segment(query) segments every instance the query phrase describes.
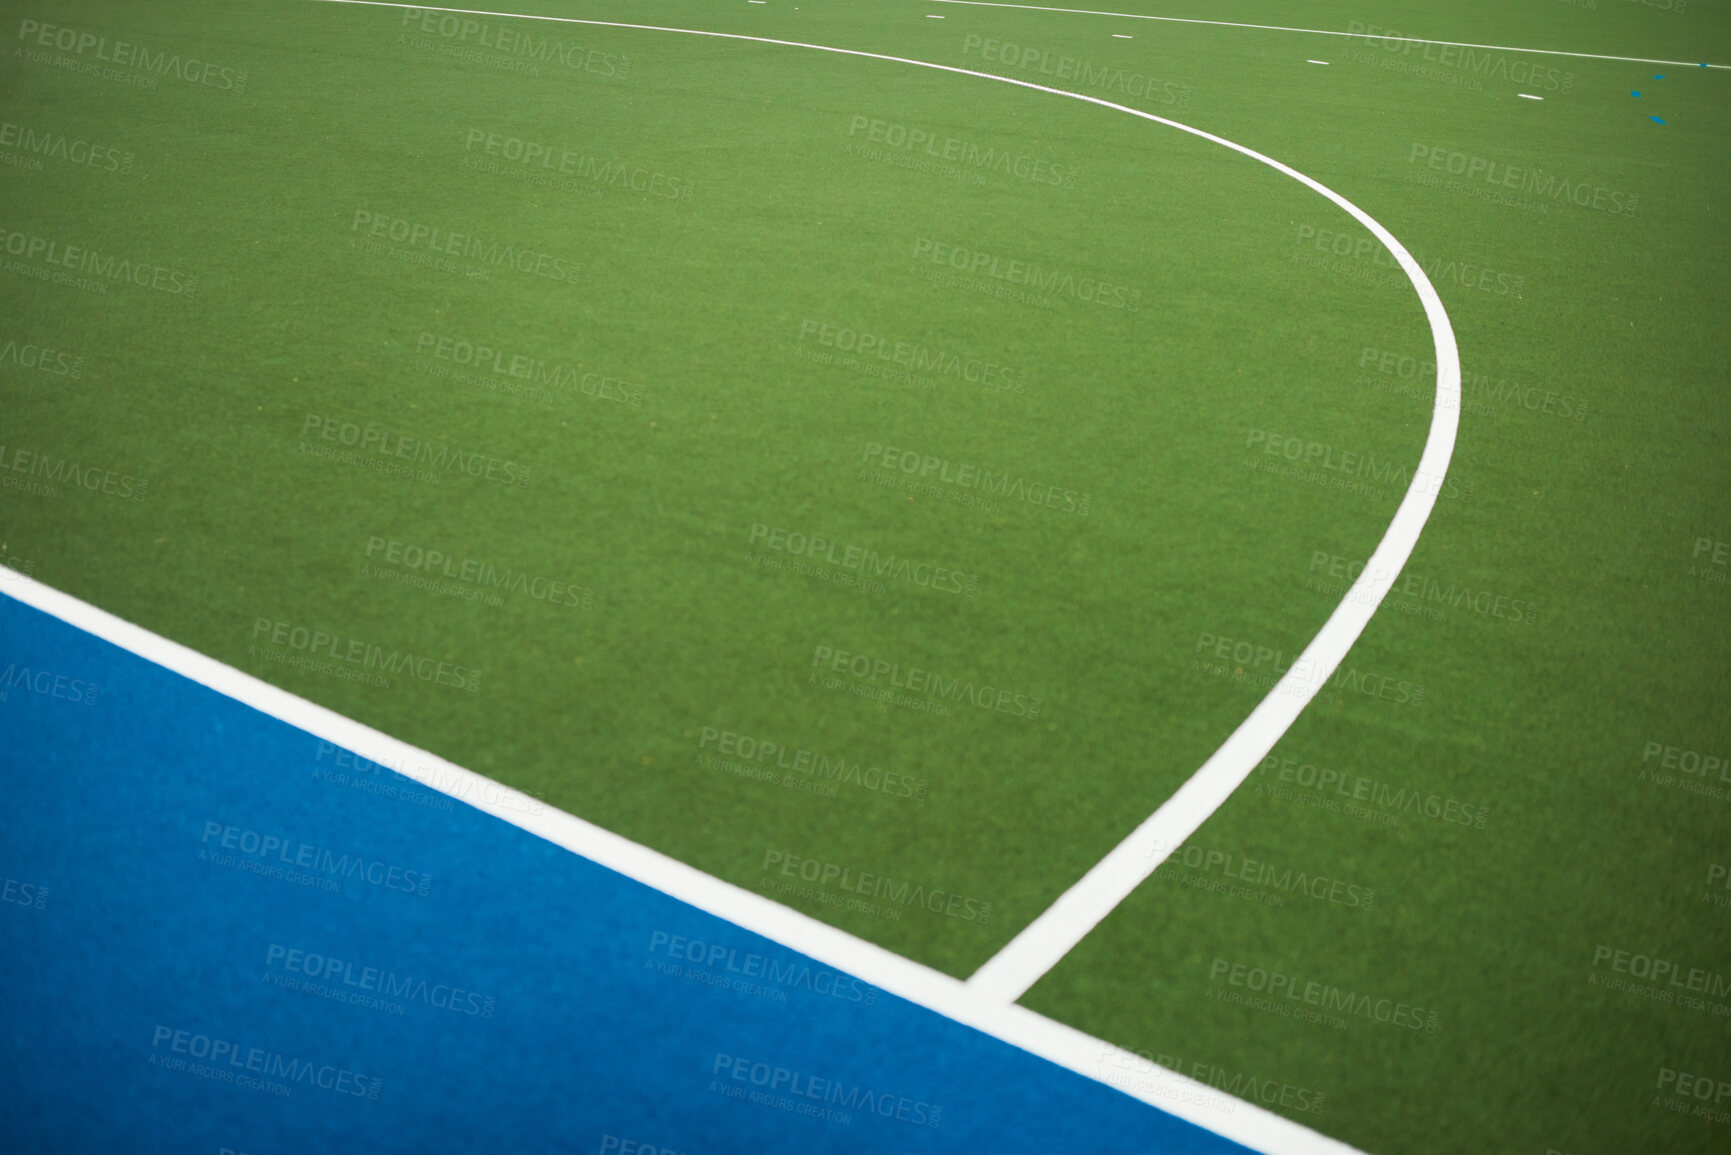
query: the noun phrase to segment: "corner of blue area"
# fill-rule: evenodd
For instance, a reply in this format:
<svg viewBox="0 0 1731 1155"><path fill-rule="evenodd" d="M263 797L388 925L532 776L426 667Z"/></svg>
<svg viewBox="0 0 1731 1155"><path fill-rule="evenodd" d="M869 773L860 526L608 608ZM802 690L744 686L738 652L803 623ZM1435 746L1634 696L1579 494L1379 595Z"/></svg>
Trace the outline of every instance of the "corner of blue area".
<svg viewBox="0 0 1731 1155"><path fill-rule="evenodd" d="M0 596L0 667L33 672L0 700L0 764L9 797L0 826L0 867L11 901L0 906L1 1148L8 1151L499 1152L527 1155L644 1149L688 1155L848 1152L1241 1152L1244 1148L711 916L150 663L5 596ZM74 684L101 687L91 701L74 701Z"/></svg>

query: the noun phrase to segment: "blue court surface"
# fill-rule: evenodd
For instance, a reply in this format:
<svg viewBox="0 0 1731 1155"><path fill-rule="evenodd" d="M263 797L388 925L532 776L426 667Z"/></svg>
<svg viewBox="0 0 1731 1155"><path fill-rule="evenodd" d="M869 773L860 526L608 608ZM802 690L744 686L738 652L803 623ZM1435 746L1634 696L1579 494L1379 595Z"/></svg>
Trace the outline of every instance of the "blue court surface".
<svg viewBox="0 0 1731 1155"><path fill-rule="evenodd" d="M0 1147L9 1152L585 1152L657 1155L739 1152L1226 1152L1242 1147L713 917L230 699L12 599L0 596L0 755L7 791L0 868L5 877L0 982L5 1032Z"/></svg>

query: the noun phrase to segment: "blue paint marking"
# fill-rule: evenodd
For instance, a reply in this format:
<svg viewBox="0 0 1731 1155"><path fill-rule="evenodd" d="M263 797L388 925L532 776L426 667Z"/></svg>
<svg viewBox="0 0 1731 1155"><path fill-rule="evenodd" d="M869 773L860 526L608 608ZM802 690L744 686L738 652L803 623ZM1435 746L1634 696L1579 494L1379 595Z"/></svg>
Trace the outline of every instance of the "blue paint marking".
<svg viewBox="0 0 1731 1155"><path fill-rule="evenodd" d="M1662 125L1666 123L1664 120L1657 116L1650 116L1649 119L1657 123Z"/></svg>
<svg viewBox="0 0 1731 1155"><path fill-rule="evenodd" d="M1632 91L1631 95L1634 97L1640 97L1641 93L1638 91Z"/></svg>
<svg viewBox="0 0 1731 1155"><path fill-rule="evenodd" d="M0 875L29 885L0 906L1 1149L10 1151L491 1152L555 1155L599 1150L606 1135L688 1155L1081 1151L1235 1155L1245 1148L771 943L314 738L2 595L0 661L56 675L0 689L0 771L12 797L0 814ZM89 705L71 700L78 681L102 687ZM845 1112L847 1122L797 1113L800 1108Z"/></svg>

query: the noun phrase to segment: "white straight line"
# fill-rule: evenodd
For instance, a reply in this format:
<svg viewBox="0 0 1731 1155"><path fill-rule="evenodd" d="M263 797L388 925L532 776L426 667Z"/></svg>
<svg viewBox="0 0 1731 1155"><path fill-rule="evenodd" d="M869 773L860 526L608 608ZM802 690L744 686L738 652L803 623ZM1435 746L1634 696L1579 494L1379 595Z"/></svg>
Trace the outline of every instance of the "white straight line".
<svg viewBox="0 0 1731 1155"><path fill-rule="evenodd" d="M1355 1149L1216 1089L1161 1068L1144 1076L1148 1064L1137 1055L1015 1005L982 999L964 982L700 870L305 699L16 572L0 568L0 593L246 705L685 903L863 979L889 993L985 1033L1253 1149L1276 1155L1363 1155Z"/></svg>
<svg viewBox="0 0 1731 1155"><path fill-rule="evenodd" d="M1620 56L1534 48L1524 48L1399 36L1370 36L1363 33L1244 23L1194 18L1184 18L1001 2L1001 0L932 0L940 3L1091 15L1166 22L1358 38L1366 40L1379 40L1487 49L1499 51L1566 56L1613 61L1664 64L1682 67L1703 67L1717 69L1731 69L1731 65Z"/></svg>
<svg viewBox="0 0 1731 1155"><path fill-rule="evenodd" d="M1179 122L1091 96L948 65L844 48L704 30L368 0L311 0L317 2L636 29L763 43L899 63L1016 86L1105 107L1189 133L1268 165L1326 197L1360 221L1390 249L1417 290L1431 324L1437 354L1438 390L1432 425L1414 480L1364 572L1292 669L1206 764L1165 804L966 983L565 813L539 807L535 800L24 577L6 593L189 678L386 766L415 764L429 775L428 785L673 897L863 978L882 989L967 1024L1247 1146L1276 1155L1337 1155L1353 1149L1253 1104L1234 1100L1223 1120L1201 1106L1211 1089L1173 1074L1148 1083L1121 1084L1107 1065L1135 1071L1135 1056L1011 1003L1158 865L1164 837L1187 826L1191 831L1221 804L1317 691L1358 636L1413 547L1429 514L1453 449L1459 393L1459 355L1440 298L1410 253L1369 215L1310 177L1249 148ZM1051 927L1069 939L1056 953L1028 939L1035 926Z"/></svg>

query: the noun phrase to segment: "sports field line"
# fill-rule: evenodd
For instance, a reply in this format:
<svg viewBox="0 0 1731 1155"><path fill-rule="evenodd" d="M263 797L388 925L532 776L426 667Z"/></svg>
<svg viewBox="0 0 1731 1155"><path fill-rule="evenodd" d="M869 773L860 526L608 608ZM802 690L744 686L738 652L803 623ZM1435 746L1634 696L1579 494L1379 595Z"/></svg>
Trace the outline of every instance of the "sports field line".
<svg viewBox="0 0 1731 1155"><path fill-rule="evenodd" d="M1439 388L1431 428L1412 484L1364 571L1297 663L1191 780L971 979L965 983L575 817L537 804L525 796L27 578L15 582L9 594L148 659L385 766L418 764L434 779L428 785L673 897L863 978L884 989L1253 1148L1277 1155L1352 1152L1351 1148L1253 1104L1235 1100L1223 1111L1208 1087L1173 1074L1124 1086L1110 1068L1136 1070L1131 1054L1013 1003L1228 797L1328 678L1362 630L1413 548L1435 502L1454 445L1459 391L1459 354L1440 299L1415 260L1386 229L1338 194L1276 160L1196 128L1099 98L948 65L851 49L706 30L367 0L313 0L317 2L611 27L746 41L894 62L1011 85L1113 109L1220 144L1298 180L1353 215L1388 247L1418 290L1435 338ZM1032 939L1034 926L1060 938L1057 944Z"/></svg>
<svg viewBox="0 0 1731 1155"><path fill-rule="evenodd" d="M654 889L920 1005L1251 1148L1274 1155L1364 1155L1357 1150L1250 1103L1161 1067L1146 1075L1148 1063L1135 1054L1016 1005L982 999L961 981L670 857L296 695L24 575L0 571L0 592L170 671ZM124 692L112 683L104 693Z"/></svg>
<svg viewBox="0 0 1731 1155"><path fill-rule="evenodd" d="M1701 67L1724 70L1731 69L1731 65L1622 56L1537 48L1527 48L1400 36L1371 36L1361 32L1348 32L1192 18L1186 18L1012 3L1001 0L920 0L926 2L1112 17L1116 18L1300 33L1363 39L1474 48L1509 52L1552 55L1611 61L1669 65L1679 67Z"/></svg>
<svg viewBox="0 0 1731 1155"><path fill-rule="evenodd" d="M1336 204L1376 236L1397 260L1418 294L1432 332L1438 383L1430 428L1414 476L1390 524L1357 579L1301 655L1232 735L1173 795L967 980L970 991L991 1001L1012 1005L1175 851L1239 787L1335 671L1366 626L1407 561L1439 495L1455 445L1460 397L1460 363L1455 336L1439 295L1415 259L1386 228L1340 194L1273 158L1195 127L1100 98L1019 79L887 54L749 35L569 17L535 16L378 0L314 0L320 2L669 32L817 50L834 54L889 61L988 80L1094 104L1170 127L1238 152L1301 183Z"/></svg>

